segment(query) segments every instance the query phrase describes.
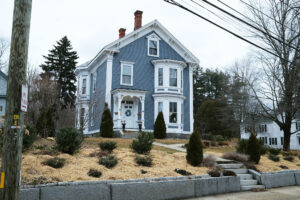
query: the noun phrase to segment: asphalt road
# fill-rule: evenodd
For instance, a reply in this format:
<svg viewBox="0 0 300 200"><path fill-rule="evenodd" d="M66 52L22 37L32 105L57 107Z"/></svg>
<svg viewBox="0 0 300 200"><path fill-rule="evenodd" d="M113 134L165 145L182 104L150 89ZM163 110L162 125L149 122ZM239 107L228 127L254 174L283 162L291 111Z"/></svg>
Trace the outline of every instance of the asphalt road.
<svg viewBox="0 0 300 200"><path fill-rule="evenodd" d="M230 193L221 195L207 196L206 197L187 199L190 200L300 200L300 186L293 186L291 187L285 187L273 189L268 189L267 191L257 192L248 192Z"/></svg>

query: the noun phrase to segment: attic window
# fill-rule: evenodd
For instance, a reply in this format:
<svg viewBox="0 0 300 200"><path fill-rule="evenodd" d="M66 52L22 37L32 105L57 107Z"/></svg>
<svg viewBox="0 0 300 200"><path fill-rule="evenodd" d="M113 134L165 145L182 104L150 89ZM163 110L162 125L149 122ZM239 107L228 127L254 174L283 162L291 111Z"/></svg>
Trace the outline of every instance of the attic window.
<svg viewBox="0 0 300 200"><path fill-rule="evenodd" d="M159 42L160 38L154 33L152 34L147 37L148 39L148 56L160 57L159 56Z"/></svg>

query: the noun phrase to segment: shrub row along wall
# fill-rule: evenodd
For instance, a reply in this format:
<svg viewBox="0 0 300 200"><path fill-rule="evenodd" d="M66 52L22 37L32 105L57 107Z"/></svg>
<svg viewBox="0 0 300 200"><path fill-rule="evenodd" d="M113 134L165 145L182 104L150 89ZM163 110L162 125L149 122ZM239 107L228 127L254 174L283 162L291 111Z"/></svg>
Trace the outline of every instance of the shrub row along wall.
<svg viewBox="0 0 300 200"><path fill-rule="evenodd" d="M117 181L105 181L85 182L63 183L40 185L32 187L26 186L21 189L20 194L20 200L101 200L119 200L124 199L128 200L135 199L151 200L166 199L178 199L196 197L207 195L234 192L240 191L240 180L238 176L213 178L205 176L191 176L189 177L151 178L144 179Z"/></svg>
<svg viewBox="0 0 300 200"><path fill-rule="evenodd" d="M276 172L268 173L259 173L255 171L251 170L249 170L252 175L257 179L259 183L265 185L266 189L273 188L288 186L299 186L300 184L300 170L285 170Z"/></svg>

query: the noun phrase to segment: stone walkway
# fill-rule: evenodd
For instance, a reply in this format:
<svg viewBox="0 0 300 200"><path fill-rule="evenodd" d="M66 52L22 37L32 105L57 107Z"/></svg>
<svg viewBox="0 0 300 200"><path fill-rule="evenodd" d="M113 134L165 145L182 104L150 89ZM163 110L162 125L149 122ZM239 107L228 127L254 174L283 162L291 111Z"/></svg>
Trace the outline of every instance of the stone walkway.
<svg viewBox="0 0 300 200"><path fill-rule="evenodd" d="M197 198L187 199L190 200L299 200L300 198L300 187L298 186L293 186L291 187L285 187L273 189L270 189L266 191L260 192L249 192L229 193L227 194L210 196Z"/></svg>
<svg viewBox="0 0 300 200"><path fill-rule="evenodd" d="M183 152L186 152L186 148L181 147L185 144L164 144L156 142L153 142L153 145L161 146L167 148L172 149ZM214 155L211 156L214 156L216 159L216 161L228 161L228 160L218 157L217 157ZM212 154L204 154L204 158L205 157L209 155L210 155Z"/></svg>

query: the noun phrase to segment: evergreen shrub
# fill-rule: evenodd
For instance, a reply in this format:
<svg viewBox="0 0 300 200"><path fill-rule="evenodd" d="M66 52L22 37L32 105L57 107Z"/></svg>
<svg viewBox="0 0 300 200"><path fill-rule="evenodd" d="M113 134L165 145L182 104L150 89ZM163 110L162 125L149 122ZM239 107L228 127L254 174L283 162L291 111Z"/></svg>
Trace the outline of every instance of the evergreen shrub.
<svg viewBox="0 0 300 200"><path fill-rule="evenodd" d="M166 138L166 127L163 114L162 112L159 112L156 119L154 126L154 137L157 139L162 139Z"/></svg>
<svg viewBox="0 0 300 200"><path fill-rule="evenodd" d="M247 148L247 152L246 152L249 156L249 161L251 161L257 164L258 164L261 156L260 150L261 152L260 144L258 140L254 134L252 132L248 141Z"/></svg>
<svg viewBox="0 0 300 200"><path fill-rule="evenodd" d="M100 136L102 137L109 138L113 138L113 121L110 110L109 111L108 105L109 104L105 103L105 107L103 112L100 127Z"/></svg>
<svg viewBox="0 0 300 200"><path fill-rule="evenodd" d="M27 131L25 131L25 133L23 136L23 149L25 150L30 148L36 139L37 137L37 130L35 126L33 125L27 125L26 128L28 130L28 133L26 133Z"/></svg>
<svg viewBox="0 0 300 200"><path fill-rule="evenodd" d="M279 154L281 150L279 149L272 148L268 148L268 150L270 153L274 155L278 155Z"/></svg>
<svg viewBox="0 0 300 200"><path fill-rule="evenodd" d="M237 146L236 147L236 151L239 153L246 154L248 141L247 139L240 139L238 142Z"/></svg>
<svg viewBox="0 0 300 200"><path fill-rule="evenodd" d="M275 155L270 153L268 157L269 159L275 162L279 162L280 160L279 156Z"/></svg>
<svg viewBox="0 0 300 200"><path fill-rule="evenodd" d="M105 141L101 142L98 144L102 151L107 151L111 153L116 147L117 149L117 143L112 141Z"/></svg>
<svg viewBox="0 0 300 200"><path fill-rule="evenodd" d="M142 154L144 154L149 153L152 148L153 138L153 134L151 133L145 132L141 132L141 134L140 132L136 141L136 139L132 141L132 144L130 145L131 149L137 153Z"/></svg>
<svg viewBox="0 0 300 200"><path fill-rule="evenodd" d="M202 144L199 133L198 134L197 130L194 130L194 131L190 137L189 142L187 147L187 151L186 158L187 162L193 166L197 166L201 164L203 160L203 151Z"/></svg>
<svg viewBox="0 0 300 200"><path fill-rule="evenodd" d="M76 152L80 147L83 140L78 130L72 127L64 127L66 128L61 128L57 133L56 137L56 141L58 150L64 153L72 154Z"/></svg>
<svg viewBox="0 0 300 200"><path fill-rule="evenodd" d="M108 168L113 168L116 164L117 166L118 161L116 157L113 155L107 155L109 156L102 157L100 158L99 163L99 164L103 165Z"/></svg>
<svg viewBox="0 0 300 200"><path fill-rule="evenodd" d="M152 166L152 158L149 156L144 156L146 157L140 156L137 155L135 159L136 163L139 165L145 166L149 167Z"/></svg>
<svg viewBox="0 0 300 200"><path fill-rule="evenodd" d="M55 157L50 159L49 159L43 162L42 163L42 164L47 165L53 168L62 168L64 166L66 159L62 158Z"/></svg>

